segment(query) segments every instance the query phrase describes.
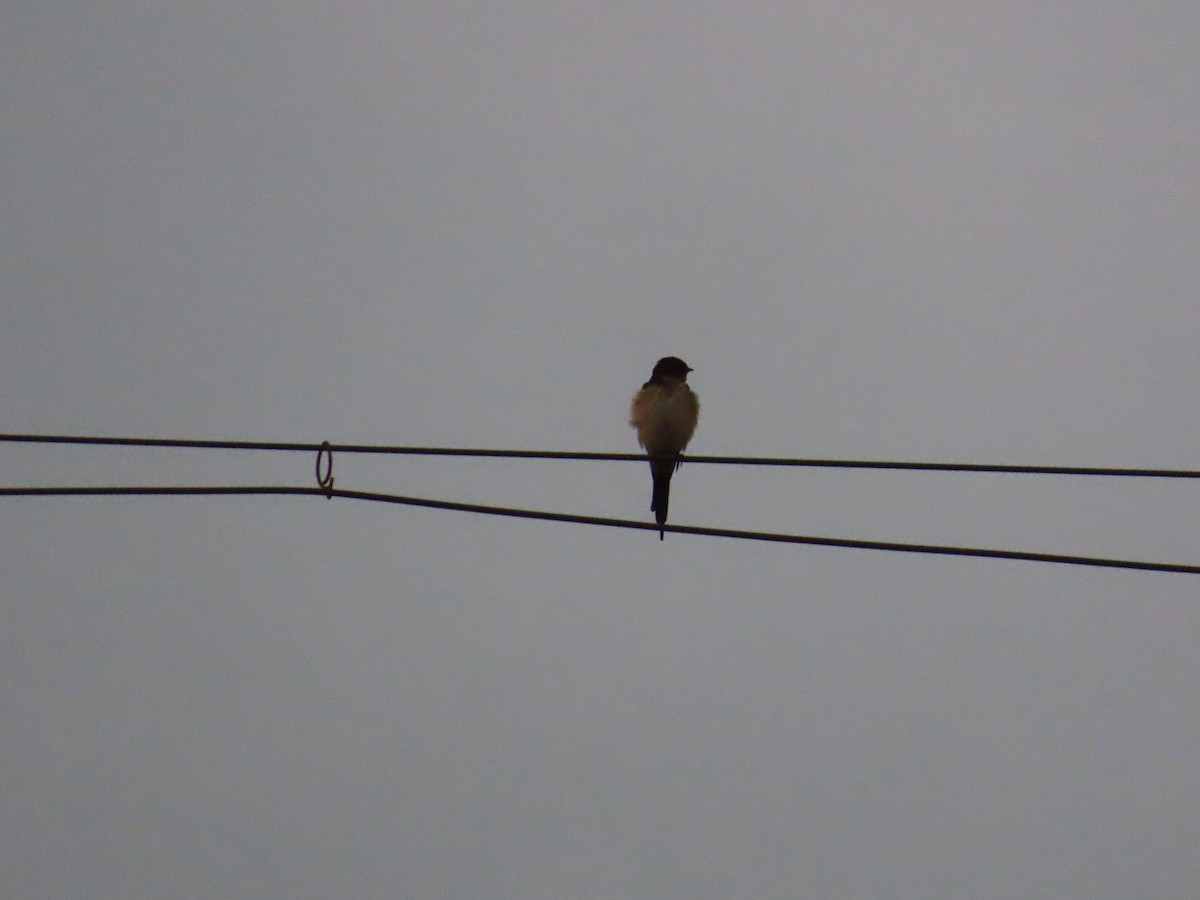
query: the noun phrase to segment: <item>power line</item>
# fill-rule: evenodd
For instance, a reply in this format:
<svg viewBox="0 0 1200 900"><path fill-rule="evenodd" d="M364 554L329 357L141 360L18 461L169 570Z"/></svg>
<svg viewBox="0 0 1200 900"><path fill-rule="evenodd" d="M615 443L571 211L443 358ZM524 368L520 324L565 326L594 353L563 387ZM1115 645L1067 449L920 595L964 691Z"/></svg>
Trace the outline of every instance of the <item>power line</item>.
<svg viewBox="0 0 1200 900"><path fill-rule="evenodd" d="M317 453L324 449L339 453L538 459L646 462L646 454L561 451L542 451L327 443L207 440L24 434L0 434L0 442L129 446L173 448L249 450ZM875 460L687 455L683 458L690 464L708 464L754 466L960 472L1186 479L1200 479L1200 470L1153 468L1066 466L925 462Z"/></svg>
<svg viewBox="0 0 1200 900"><path fill-rule="evenodd" d="M1007 550L821 537L666 524L662 525L640 521L481 505L379 493L315 487L263 486L110 486L106 487L0 487L0 496L261 495L285 495L333 497L492 515L639 530L658 531L765 542L800 544L868 550L1012 560L1200 575L1200 565L1193 565Z"/></svg>

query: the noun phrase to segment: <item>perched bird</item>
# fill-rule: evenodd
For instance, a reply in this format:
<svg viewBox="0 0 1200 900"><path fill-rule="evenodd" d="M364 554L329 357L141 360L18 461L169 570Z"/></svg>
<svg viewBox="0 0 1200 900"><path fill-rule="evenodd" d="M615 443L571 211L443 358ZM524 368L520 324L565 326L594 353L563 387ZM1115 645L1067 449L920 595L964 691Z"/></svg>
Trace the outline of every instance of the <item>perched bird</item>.
<svg viewBox="0 0 1200 900"><path fill-rule="evenodd" d="M681 454L690 441L698 421L699 403L697 396L686 383L688 373L693 371L683 360L676 357L664 357L657 362L649 379L633 398L629 424L636 429L639 443L647 451L653 480L651 509L658 525L662 526L667 520L670 480L674 471L681 464ZM660 528L660 541L664 533Z"/></svg>

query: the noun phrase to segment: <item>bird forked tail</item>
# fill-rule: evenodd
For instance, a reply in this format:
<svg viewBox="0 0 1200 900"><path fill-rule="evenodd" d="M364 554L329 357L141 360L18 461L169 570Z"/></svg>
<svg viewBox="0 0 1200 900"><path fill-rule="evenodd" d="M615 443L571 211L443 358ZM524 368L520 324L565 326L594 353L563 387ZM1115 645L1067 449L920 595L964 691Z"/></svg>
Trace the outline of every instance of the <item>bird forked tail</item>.
<svg viewBox="0 0 1200 900"><path fill-rule="evenodd" d="M656 523L661 526L665 524L668 515L670 480L677 463L675 459L669 460L652 460L651 465L653 485L651 510L655 513ZM664 531L660 529L660 541L664 539Z"/></svg>

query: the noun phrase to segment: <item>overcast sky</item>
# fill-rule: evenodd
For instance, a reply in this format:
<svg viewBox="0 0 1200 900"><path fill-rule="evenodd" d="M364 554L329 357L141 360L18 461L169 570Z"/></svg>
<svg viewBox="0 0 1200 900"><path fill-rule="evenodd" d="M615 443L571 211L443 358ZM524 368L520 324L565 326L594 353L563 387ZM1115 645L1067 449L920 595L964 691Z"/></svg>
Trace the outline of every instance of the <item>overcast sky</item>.
<svg viewBox="0 0 1200 900"><path fill-rule="evenodd" d="M194 3L9 3L0 22L0 431L634 452L627 405L659 356L683 356L703 405L692 453L1184 468L1200 467L1200 102L1200 6L1091 0L986 3ZM1200 577L743 542L297 497L0 498L0 893L9 898L1185 898L1200 880ZM676 474L670 511L676 524L1200 563L1200 487L1190 482L692 466ZM337 487L649 521L650 477L645 463L337 457ZM1 445L4 484L313 484L310 455Z"/></svg>

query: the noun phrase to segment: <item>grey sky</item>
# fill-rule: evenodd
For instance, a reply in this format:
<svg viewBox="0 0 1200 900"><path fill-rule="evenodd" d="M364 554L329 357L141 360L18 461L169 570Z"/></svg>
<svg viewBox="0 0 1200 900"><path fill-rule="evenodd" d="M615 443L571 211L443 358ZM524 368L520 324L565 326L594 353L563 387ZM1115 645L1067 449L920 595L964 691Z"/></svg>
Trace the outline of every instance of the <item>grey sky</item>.
<svg viewBox="0 0 1200 900"><path fill-rule="evenodd" d="M0 20L0 429L18 431L634 451L627 403L662 354L686 358L703 408L691 452L1195 468L1198 464L1200 9L1184 3L806 4L237 4L11 4ZM1200 883L1200 581L1193 577L743 543L297 498L0 499L0 891L7 897L707 897L1184 898ZM1197 563L1200 496L1193 485L967 475L741 470L690 465L672 482L673 523ZM339 458L338 487L649 520L650 473L644 464ZM310 483L310 457L3 445L4 484Z"/></svg>

